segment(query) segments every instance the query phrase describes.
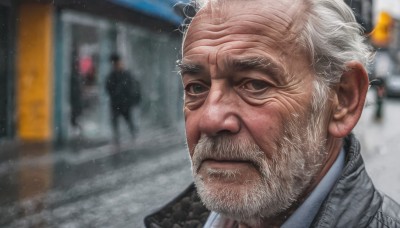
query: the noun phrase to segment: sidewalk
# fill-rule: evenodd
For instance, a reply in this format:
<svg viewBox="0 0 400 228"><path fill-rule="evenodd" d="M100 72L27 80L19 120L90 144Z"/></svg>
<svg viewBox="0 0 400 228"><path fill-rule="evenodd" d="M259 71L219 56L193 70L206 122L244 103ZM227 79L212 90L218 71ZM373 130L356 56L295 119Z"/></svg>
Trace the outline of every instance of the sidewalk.
<svg viewBox="0 0 400 228"><path fill-rule="evenodd" d="M119 153L111 143L91 142L74 151L71 147L55 148L47 144L24 144L8 142L6 151L6 143L0 144L2 159L7 153L9 158L0 162L0 227L35 227L44 222L49 227L72 227L80 227L90 224L100 224L94 227L109 227L107 222L125 224L119 227L131 226L132 218L138 224L142 224L142 218L155 205L142 203L154 198L154 191L159 191L172 197L182 185L186 186L191 179L186 154L183 129L171 128L142 132L133 140L129 138L122 139ZM156 180L165 181L173 177L175 181L167 182L172 186L167 190L157 186L162 182L154 181L154 177L160 177ZM156 198L157 202L165 198ZM89 145L97 146L85 148ZM176 184L182 182L180 186Z"/></svg>
<svg viewBox="0 0 400 228"><path fill-rule="evenodd" d="M17 167L21 167L44 164L50 163L54 166L61 164L65 166L75 166L104 159L111 159L116 156L120 156L131 151L146 151L146 154L135 153L135 156L153 156L162 148L168 148L177 145L184 145L184 133L182 128L171 128L151 130L144 132L139 132L136 138L125 137L121 139L119 148L109 140L101 139L88 141L82 140L70 142L66 145L61 147L54 146L49 143L10 141L0 142L0 176L4 175Z"/></svg>
<svg viewBox="0 0 400 228"><path fill-rule="evenodd" d="M360 141L362 150L362 154L365 162L367 171L373 180L374 183L377 188L390 196L398 202L400 202L400 166L398 165L400 158L400 99L388 99L384 100L383 119L377 122L373 118L375 109L374 102L374 91L369 91L367 103L361 118L354 131L356 136Z"/></svg>

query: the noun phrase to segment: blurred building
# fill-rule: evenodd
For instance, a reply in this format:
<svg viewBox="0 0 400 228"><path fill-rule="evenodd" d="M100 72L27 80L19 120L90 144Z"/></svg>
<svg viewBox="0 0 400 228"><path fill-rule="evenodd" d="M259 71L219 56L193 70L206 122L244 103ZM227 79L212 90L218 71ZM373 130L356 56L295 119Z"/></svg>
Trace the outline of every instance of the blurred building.
<svg viewBox="0 0 400 228"><path fill-rule="evenodd" d="M399 87L397 78L399 74L400 64L400 0L393 0L389 1L385 0L374 0L374 14L373 18L374 24L374 30L371 35L371 40L377 51L375 58L375 66L376 76L384 79L387 88L391 87L390 85L395 82L397 88Z"/></svg>
<svg viewBox="0 0 400 228"><path fill-rule="evenodd" d="M375 0L373 1L374 9L374 22L376 22L380 13L380 12L384 11L387 12L395 18L400 18L400 0Z"/></svg>
<svg viewBox="0 0 400 228"><path fill-rule="evenodd" d="M173 7L179 0L5 0L0 1L0 139L15 139L41 141L66 141L74 135L70 123L71 74L78 72L82 82L82 98L83 110L80 120L83 130L83 136L88 139L108 138L110 134L108 100L104 87L106 77L110 70L109 55L114 52L119 52L126 66L141 83L142 101L136 112L135 118L140 130L170 127L179 123L182 118L182 94L179 77L175 68L180 49L181 35L178 29L183 19Z"/></svg>
<svg viewBox="0 0 400 228"><path fill-rule="evenodd" d="M346 4L350 6L353 10L356 16L357 21L363 26L366 32L367 33L368 33L372 30L373 24L373 1L371 0L345 0Z"/></svg>
<svg viewBox="0 0 400 228"><path fill-rule="evenodd" d="M13 52L15 51L15 45L14 41L15 27L14 21L15 15L15 8L11 6L11 1L5 0L0 0L0 70L0 138L14 135L14 129L15 97L14 95L15 91L14 87L15 75L15 64L13 56Z"/></svg>

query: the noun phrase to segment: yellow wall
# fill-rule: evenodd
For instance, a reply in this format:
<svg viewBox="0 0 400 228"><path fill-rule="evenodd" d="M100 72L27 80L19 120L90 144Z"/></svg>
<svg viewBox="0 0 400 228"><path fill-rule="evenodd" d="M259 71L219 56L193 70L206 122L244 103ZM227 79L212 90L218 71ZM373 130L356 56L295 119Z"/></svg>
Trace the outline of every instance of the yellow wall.
<svg viewBox="0 0 400 228"><path fill-rule="evenodd" d="M24 3L19 7L18 18L18 44L17 73L18 81L17 85L18 127L18 134L21 140L33 140L46 141L51 139L52 135L52 123L53 71L52 67L53 59L53 24L52 26L53 9L51 4L37 3Z"/></svg>

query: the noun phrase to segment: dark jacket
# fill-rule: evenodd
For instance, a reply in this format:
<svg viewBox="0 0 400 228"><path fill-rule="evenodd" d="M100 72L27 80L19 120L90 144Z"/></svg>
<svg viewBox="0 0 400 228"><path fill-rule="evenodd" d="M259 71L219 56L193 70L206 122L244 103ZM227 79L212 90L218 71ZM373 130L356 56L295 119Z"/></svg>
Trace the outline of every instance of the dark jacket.
<svg viewBox="0 0 400 228"><path fill-rule="evenodd" d="M111 107L116 110L125 110L130 108L138 103L138 96L140 96L140 85L138 81L130 75L129 71L123 70L118 71L114 70L109 75L106 80L106 90L110 97Z"/></svg>
<svg viewBox="0 0 400 228"><path fill-rule="evenodd" d="M82 98L82 83L81 78L83 77L76 72L73 72L70 78L70 97L71 115L72 115L76 117L80 115L81 114L83 109Z"/></svg>
<svg viewBox="0 0 400 228"><path fill-rule="evenodd" d="M400 206L390 198L377 191L366 171L360 152L360 145L356 138L352 134L345 138L346 163L341 176L325 200L313 222L311 227L322 227L326 228L331 227L355 227L359 228L366 227L385 227L387 228L400 227ZM192 185L170 203L160 210L145 218L145 225L150 228L165 227L172 227L174 223L180 225L174 227L202 227L207 219L209 212L201 203L194 186Z"/></svg>

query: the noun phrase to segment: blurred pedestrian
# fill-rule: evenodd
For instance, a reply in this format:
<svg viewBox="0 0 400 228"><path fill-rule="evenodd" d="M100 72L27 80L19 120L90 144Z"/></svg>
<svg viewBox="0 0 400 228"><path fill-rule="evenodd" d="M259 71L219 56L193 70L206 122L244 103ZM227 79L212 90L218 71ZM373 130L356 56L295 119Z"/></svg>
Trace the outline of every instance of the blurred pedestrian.
<svg viewBox="0 0 400 228"><path fill-rule="evenodd" d="M121 115L126 122L128 126L130 132L133 137L136 131L131 111L133 107L137 105L140 101L140 85L138 81L134 78L131 75L124 67L119 55L117 54L111 54L110 59L112 66L112 70L108 76L106 82L106 90L110 98L111 123L113 128L114 140L117 143L119 143L120 134L119 131L119 125L118 120Z"/></svg>
<svg viewBox="0 0 400 228"><path fill-rule="evenodd" d="M371 85L375 91L375 104L374 121L381 122L384 117L384 112L383 114L384 106L384 99L386 95L386 91L385 82L389 73L392 72L395 66L389 53L387 49L380 49L376 50L375 57L371 71Z"/></svg>
<svg viewBox="0 0 400 228"><path fill-rule="evenodd" d="M73 60L73 65L71 70L70 83L70 119L71 125L73 128L74 134L79 136L82 132L82 127L79 120L81 115L82 115L83 110L82 99L82 77L79 72L79 66L77 61Z"/></svg>
<svg viewBox="0 0 400 228"><path fill-rule="evenodd" d="M374 117L375 121L381 121L383 117L383 106L385 94L385 84L383 78L376 78L375 80L374 78L374 83L371 84L374 85L375 85L376 95L376 106L375 113Z"/></svg>
<svg viewBox="0 0 400 228"><path fill-rule="evenodd" d="M186 30L182 47L182 59L179 66L184 90L184 110L187 145L192 166L193 184L164 207L146 218L145 223L147 227L216 227L220 228L245 227L259 228L266 227L300 228L319 227L400 227L400 205L376 189L364 166L359 142L352 132L362 114L369 85L368 75L366 69L372 55L371 49L364 41L361 26L357 23L352 10L343 0L234 0L195 0L193 4L197 11Z"/></svg>

